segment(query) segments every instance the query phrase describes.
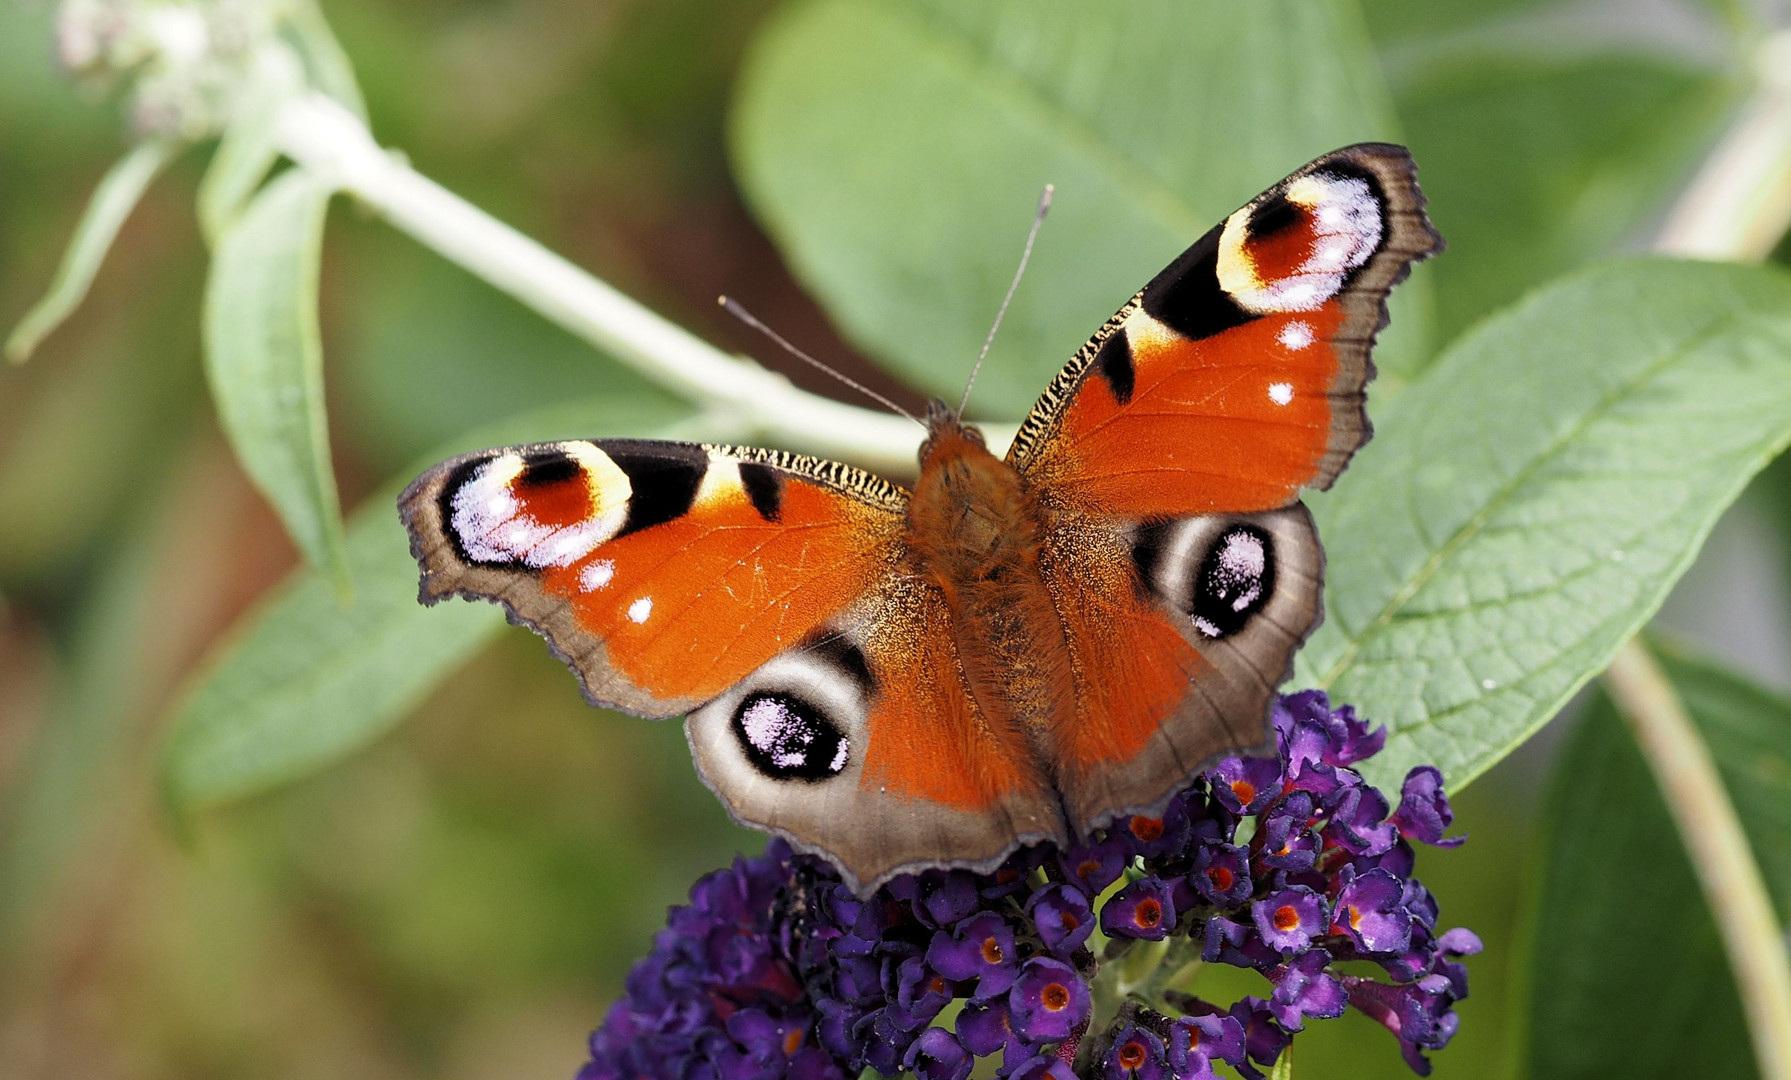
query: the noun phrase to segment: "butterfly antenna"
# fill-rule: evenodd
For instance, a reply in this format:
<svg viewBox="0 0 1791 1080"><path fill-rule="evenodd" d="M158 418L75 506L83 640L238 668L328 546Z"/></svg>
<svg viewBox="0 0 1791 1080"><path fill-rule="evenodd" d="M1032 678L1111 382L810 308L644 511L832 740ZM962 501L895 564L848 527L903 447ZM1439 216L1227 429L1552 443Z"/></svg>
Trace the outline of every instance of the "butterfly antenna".
<svg viewBox="0 0 1791 1080"><path fill-rule="evenodd" d="M1055 185L1047 184L1043 189L1020 261L970 375L957 410L957 416L961 420L972 387L994 339L1029 261L1037 235L1051 204Z"/></svg>
<svg viewBox="0 0 1791 1080"><path fill-rule="evenodd" d="M925 428L926 424L894 401L802 351L750 313L733 298L724 295L717 298L719 305L736 319L766 336L788 353L904 417Z"/></svg>

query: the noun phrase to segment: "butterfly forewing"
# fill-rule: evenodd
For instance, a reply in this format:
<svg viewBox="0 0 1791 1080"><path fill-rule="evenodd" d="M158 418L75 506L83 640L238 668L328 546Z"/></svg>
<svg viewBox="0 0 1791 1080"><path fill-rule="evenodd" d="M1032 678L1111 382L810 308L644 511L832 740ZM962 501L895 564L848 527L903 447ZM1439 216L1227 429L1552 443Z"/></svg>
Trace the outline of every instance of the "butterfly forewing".
<svg viewBox="0 0 1791 1080"><path fill-rule="evenodd" d="M1249 512L1288 505L1302 487L1327 487L1369 433L1363 389L1374 371L1368 357L1374 334L1386 321L1385 297L1415 261L1438 250L1441 242L1425 217L1411 159L1402 147L1366 143L1335 152L1306 166L1217 225L1146 286L1098 331L1052 383L1019 431L1007 457L1036 490L1093 513L1140 519L1216 511Z"/></svg>

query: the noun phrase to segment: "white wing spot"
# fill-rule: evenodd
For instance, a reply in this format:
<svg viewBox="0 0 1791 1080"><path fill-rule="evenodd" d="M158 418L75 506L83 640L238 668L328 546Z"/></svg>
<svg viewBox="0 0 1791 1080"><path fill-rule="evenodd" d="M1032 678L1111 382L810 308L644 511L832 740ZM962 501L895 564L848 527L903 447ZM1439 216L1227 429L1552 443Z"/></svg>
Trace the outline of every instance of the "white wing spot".
<svg viewBox="0 0 1791 1080"><path fill-rule="evenodd" d="M592 592L600 590L610 582L614 575L614 561L603 558L592 563L581 570L579 577L580 586L583 592Z"/></svg>
<svg viewBox="0 0 1791 1080"><path fill-rule="evenodd" d="M1314 334L1311 326L1304 321L1294 320L1286 324L1278 334L1278 341L1288 349L1296 351L1306 348L1314 341Z"/></svg>
<svg viewBox="0 0 1791 1080"><path fill-rule="evenodd" d="M1482 688L1489 691L1495 689L1498 684L1495 680L1488 678L1482 680L1481 683Z"/></svg>
<svg viewBox="0 0 1791 1080"><path fill-rule="evenodd" d="M633 602L628 609L627 613L629 618L637 624L644 623L650 616L653 605L652 597L641 597Z"/></svg>
<svg viewBox="0 0 1791 1080"><path fill-rule="evenodd" d="M1285 382L1271 383L1268 389L1268 395L1271 401L1280 406L1288 405L1293 400L1294 392L1292 384Z"/></svg>
<svg viewBox="0 0 1791 1080"><path fill-rule="evenodd" d="M1233 611L1243 611L1260 596L1260 584L1266 565L1266 555L1261 540L1247 534L1232 534L1219 554L1220 575L1229 588L1238 588L1238 597L1232 602Z"/></svg>

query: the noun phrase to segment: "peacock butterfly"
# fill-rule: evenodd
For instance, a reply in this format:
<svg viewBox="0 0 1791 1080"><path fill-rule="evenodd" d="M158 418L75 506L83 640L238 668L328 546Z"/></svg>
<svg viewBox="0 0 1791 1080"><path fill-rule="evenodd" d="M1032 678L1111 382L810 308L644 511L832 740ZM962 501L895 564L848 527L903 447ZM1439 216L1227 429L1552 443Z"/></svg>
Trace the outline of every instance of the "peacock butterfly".
<svg viewBox="0 0 1791 1080"><path fill-rule="evenodd" d="M1269 189L1199 239L1110 318L1049 385L1001 459L950 408L934 403L912 491L843 464L770 449L643 440L572 441L494 449L446 461L425 472L399 498L428 605L454 594L499 602L572 668L590 702L657 718L683 714L697 770L736 818L829 859L862 891L914 868L949 865L991 869L1021 844L1075 841L1120 816L1155 814L1204 764L1269 742L1268 708L1297 648L1322 617L1323 550L1298 490L1328 487L1370 433L1364 393L1389 290L1440 246L1404 147L1365 143L1326 154Z"/></svg>

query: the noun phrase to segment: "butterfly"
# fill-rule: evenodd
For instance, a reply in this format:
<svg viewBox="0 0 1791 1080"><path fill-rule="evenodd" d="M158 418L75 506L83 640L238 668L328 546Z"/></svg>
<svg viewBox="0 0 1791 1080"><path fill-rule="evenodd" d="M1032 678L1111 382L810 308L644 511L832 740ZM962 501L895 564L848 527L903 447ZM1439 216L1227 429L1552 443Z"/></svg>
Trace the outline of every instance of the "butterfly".
<svg viewBox="0 0 1791 1080"><path fill-rule="evenodd" d="M465 455L430 468L399 497L427 605L453 595L497 601L572 668L589 702L656 718L682 715L698 773L736 819L828 859L862 892L900 873L950 865L990 871L1023 844L1080 842L1111 822L1153 815L1216 758L1273 745L1268 711L1298 647L1322 618L1323 550L1299 489L1328 487L1370 434L1364 395L1389 290L1441 246L1404 147L1370 143L1341 148L1306 165L1216 225L1120 308L1047 387L1002 458L954 411L934 401L911 490L842 463L757 447L621 439L528 444Z"/></svg>

